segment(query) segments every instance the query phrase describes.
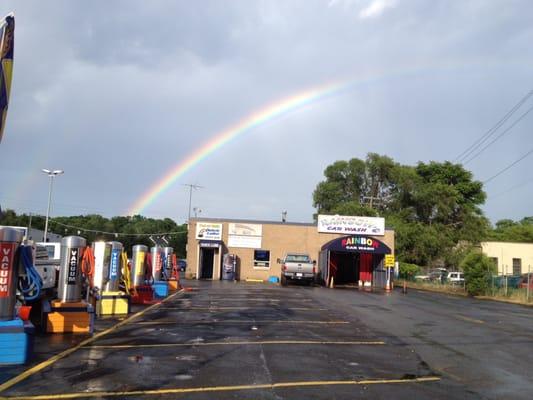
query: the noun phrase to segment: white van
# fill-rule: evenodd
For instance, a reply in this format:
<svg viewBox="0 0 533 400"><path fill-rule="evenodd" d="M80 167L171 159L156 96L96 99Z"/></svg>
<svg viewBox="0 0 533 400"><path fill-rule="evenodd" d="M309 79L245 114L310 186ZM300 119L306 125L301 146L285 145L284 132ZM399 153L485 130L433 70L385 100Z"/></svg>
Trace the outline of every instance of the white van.
<svg viewBox="0 0 533 400"><path fill-rule="evenodd" d="M463 284L464 282L464 273L462 272L449 272L447 276L447 282L451 283L452 284Z"/></svg>

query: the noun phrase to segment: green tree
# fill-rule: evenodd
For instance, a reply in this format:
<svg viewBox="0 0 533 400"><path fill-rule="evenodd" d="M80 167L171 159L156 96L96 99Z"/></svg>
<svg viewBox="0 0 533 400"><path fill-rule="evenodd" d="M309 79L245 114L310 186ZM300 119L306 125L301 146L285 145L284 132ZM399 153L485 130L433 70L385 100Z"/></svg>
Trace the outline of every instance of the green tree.
<svg viewBox="0 0 533 400"><path fill-rule="evenodd" d="M496 225L496 230L502 231L508 229L517 225L513 220L509 219L504 219L496 222L495 227Z"/></svg>
<svg viewBox="0 0 533 400"><path fill-rule="evenodd" d="M533 217L526 217L518 222L508 219L504 219L496 222L494 229L490 230L489 231L486 238L488 240L519 242L533 242Z"/></svg>
<svg viewBox="0 0 533 400"><path fill-rule="evenodd" d="M374 216L379 215L386 218L388 226L396 229L396 250L401 261L424 265L443 259L459 241L466 240L476 243L485 238L489 225L480 208L486 197L482 189L482 183L474 180L472 174L460 165L447 162L419 163L415 166L400 165L388 157L370 153L365 160L355 159L348 161L337 161L324 169L325 180L318 184L313 194L313 204L319 214L333 214Z"/></svg>
<svg viewBox="0 0 533 400"><path fill-rule="evenodd" d="M420 268L418 265L409 263L401 262L399 264L399 275L401 279L412 280L414 280L414 277L420 272Z"/></svg>
<svg viewBox="0 0 533 400"><path fill-rule="evenodd" d="M414 204L417 209L417 216L420 221L430 224L438 223L460 230L467 226L472 218L479 219L483 214L479 206L485 202L486 196L482 189L482 182L474 181L471 172L467 171L459 164L430 162L429 164L419 163L416 168L416 173L422 180L421 184L415 189Z"/></svg>
<svg viewBox="0 0 533 400"><path fill-rule="evenodd" d="M472 245L472 243L465 241L461 241L456 245L448 252L444 256L444 260L445 266L452 270L457 270L461 269L461 264L467 255L479 248Z"/></svg>
<svg viewBox="0 0 533 400"><path fill-rule="evenodd" d="M77 235L85 238L89 244L97 240L104 240L108 241L115 240L121 242L127 252L131 253L132 245L143 244L149 247L154 245L147 234L166 233L173 232L164 236L169 246L173 248L178 257L184 257L186 253L187 224L179 225L169 218L161 219L147 218L139 215L126 217L120 216L108 218L95 214L68 216L57 217L50 219L50 231L54 232L63 236ZM19 215L13 210L5 210L0 218L0 225L28 226L30 217L25 214ZM38 216L32 216L32 227L39 229L44 229L44 217Z"/></svg>
<svg viewBox="0 0 533 400"><path fill-rule="evenodd" d="M362 215L373 215L377 213L371 210L384 210L390 200L392 185L392 179L396 165L389 157L378 155L374 153L370 153L365 161L355 158L348 161L337 161L325 169L324 173L326 180L318 184L313 194L313 202L319 214L335 214L344 204L350 204L350 208L357 210Z"/></svg>
<svg viewBox="0 0 533 400"><path fill-rule="evenodd" d="M478 295L485 294L489 287L492 275L496 272L496 268L493 262L485 255L478 251L473 251L466 256L461 264L461 267L464 272L465 282L465 286L468 293L473 296Z"/></svg>
<svg viewBox="0 0 533 400"><path fill-rule="evenodd" d="M407 222L394 215L392 215L386 219L388 226L392 227L395 231L396 242L395 249L399 260L420 265L429 265L435 260L446 254L447 250L453 247L454 243L446 234L440 225L429 225L419 222Z"/></svg>

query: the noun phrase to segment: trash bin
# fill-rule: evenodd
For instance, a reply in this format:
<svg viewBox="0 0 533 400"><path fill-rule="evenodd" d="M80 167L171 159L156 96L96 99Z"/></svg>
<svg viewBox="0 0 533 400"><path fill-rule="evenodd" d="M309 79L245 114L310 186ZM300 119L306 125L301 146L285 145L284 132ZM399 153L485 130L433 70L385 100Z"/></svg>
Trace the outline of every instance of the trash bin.
<svg viewBox="0 0 533 400"><path fill-rule="evenodd" d="M223 258L222 276L222 280L236 280L236 276L237 256L234 254L225 254Z"/></svg>

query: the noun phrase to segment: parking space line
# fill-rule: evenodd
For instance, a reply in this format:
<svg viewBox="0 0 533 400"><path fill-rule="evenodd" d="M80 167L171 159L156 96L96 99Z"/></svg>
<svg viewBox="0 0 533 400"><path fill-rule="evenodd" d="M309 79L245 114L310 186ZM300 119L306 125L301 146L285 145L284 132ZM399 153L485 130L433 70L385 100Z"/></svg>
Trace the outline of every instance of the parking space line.
<svg viewBox="0 0 533 400"><path fill-rule="evenodd" d="M189 324L255 324L273 324L277 323L284 324L325 324L323 325L332 324L332 325L339 324L348 324L351 322L345 321L318 321L296 320L227 320L222 320L176 320L170 321L166 320L160 321L149 321L133 322L132 325L159 325L178 324L182 325Z"/></svg>
<svg viewBox="0 0 533 400"><path fill-rule="evenodd" d="M260 345L330 345L373 346L385 345L385 341L314 341L292 340L277 340L273 341L245 341L223 342L206 342L184 343L169 343L122 345L93 345L84 347L87 349L118 349L141 348L175 347L217 346L231 346Z"/></svg>
<svg viewBox="0 0 533 400"><path fill-rule="evenodd" d="M40 371L49 366L73 353L82 347L87 345L97 340L114 331L120 327L139 317L163 303L174 298L178 295L184 293L183 289L163 299L160 303L154 304L119 322L113 326L101 332L100 332L81 342L77 345L66 350L32 367L18 375L1 384L0 387L0 392L2 392Z"/></svg>
<svg viewBox="0 0 533 400"><path fill-rule="evenodd" d="M456 318L469 322L471 322L479 324L484 324L485 322L481 320L468 317L460 315L455 315Z"/></svg>
<svg viewBox="0 0 533 400"><path fill-rule="evenodd" d="M30 396L3 397L0 399L21 400L35 400L62 399L93 398L98 397L152 396L209 392L221 392L240 391L265 389L269 390L295 388L329 386L339 386L343 385L347 386L399 384L427 383L440 381L442 378L435 376L428 376L417 378L382 379L347 380L325 381L312 381L284 382L268 384L245 385L181 388L174 388L147 390L85 392L40 395Z"/></svg>
<svg viewBox="0 0 533 400"><path fill-rule="evenodd" d="M189 311L215 311L238 310L251 310L249 309L258 310L275 310L279 311L283 310L298 311L327 311L327 309L321 308L296 307L280 308L257 307L251 306L238 307L224 306L220 307L218 306L211 306L207 307L161 307L160 310Z"/></svg>
<svg viewBox="0 0 533 400"><path fill-rule="evenodd" d="M313 302L313 299L305 298L291 298L280 300L282 299L262 298L258 298L236 297L211 297L211 296L203 300L198 300L200 301L231 302L254 301L277 302Z"/></svg>

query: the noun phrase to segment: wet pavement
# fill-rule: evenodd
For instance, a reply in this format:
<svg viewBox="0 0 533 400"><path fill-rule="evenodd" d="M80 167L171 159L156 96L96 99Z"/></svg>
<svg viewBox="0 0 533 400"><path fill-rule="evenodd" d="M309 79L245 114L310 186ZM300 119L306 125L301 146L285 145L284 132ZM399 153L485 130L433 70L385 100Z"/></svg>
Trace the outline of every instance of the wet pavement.
<svg viewBox="0 0 533 400"><path fill-rule="evenodd" d="M29 368L0 368L0 376L4 383L0 396L34 399L59 397L63 398L274 399L430 398L434 399L529 398L525 384L532 381L529 369L524 369L522 363L531 365L531 357L523 350L533 348L532 323L533 310L522 307L413 291L406 295L396 292L388 295L347 290L332 290L327 288L243 283L186 281L192 290L176 294L160 305L153 306L141 316L125 323L45 367L28 373L16 384L9 380ZM85 337L73 335L50 335L37 338L34 366L63 350L79 344ZM98 332L102 332L117 320L97 321Z"/></svg>

